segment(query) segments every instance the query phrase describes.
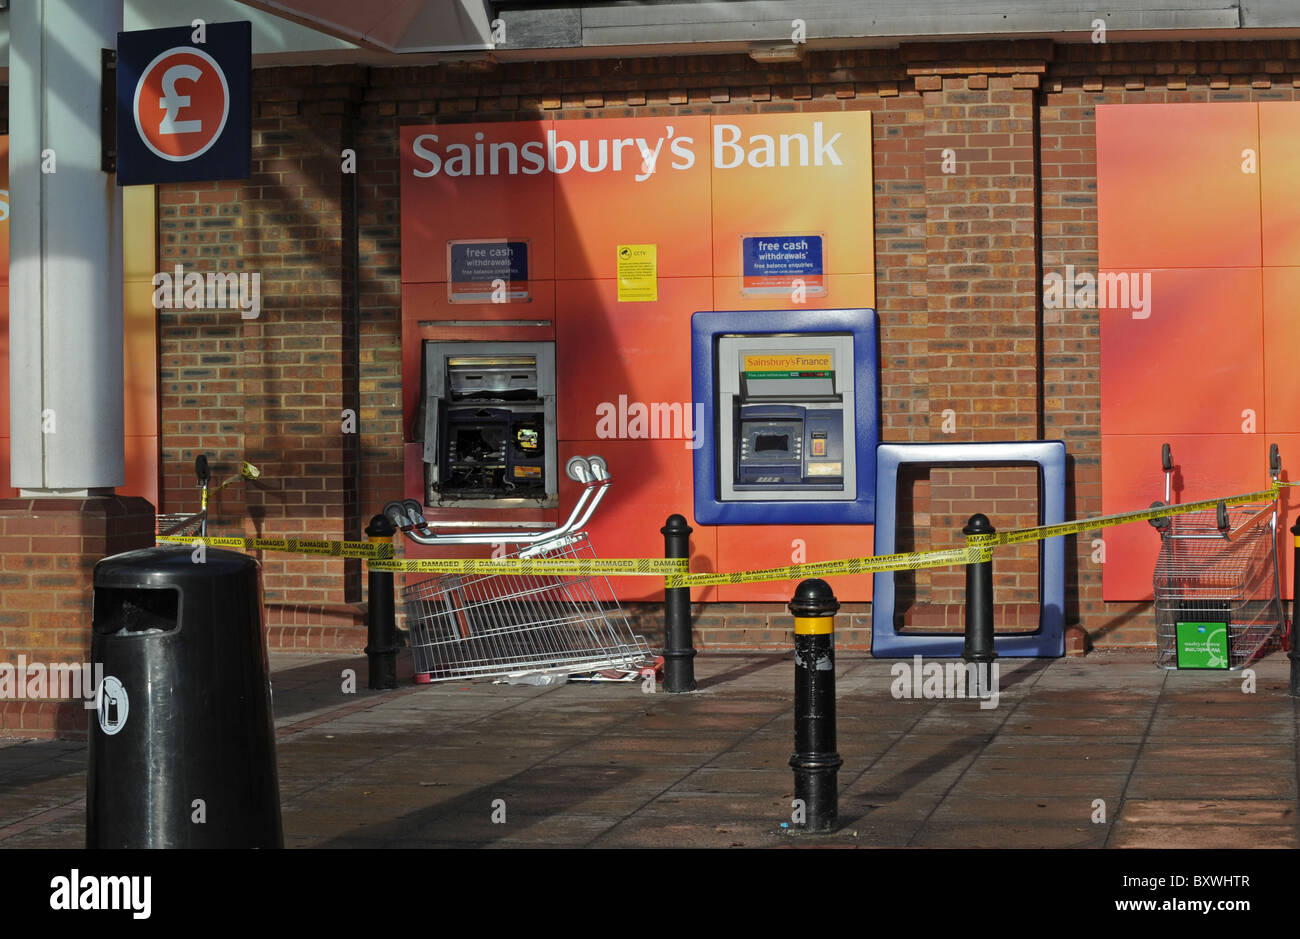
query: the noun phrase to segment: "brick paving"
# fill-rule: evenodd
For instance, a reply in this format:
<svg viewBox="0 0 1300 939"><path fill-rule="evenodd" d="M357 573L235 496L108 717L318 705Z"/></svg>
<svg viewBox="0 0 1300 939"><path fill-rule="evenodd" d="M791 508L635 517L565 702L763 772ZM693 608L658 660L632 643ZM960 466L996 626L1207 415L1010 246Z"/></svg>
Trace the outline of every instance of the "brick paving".
<svg viewBox="0 0 1300 939"><path fill-rule="evenodd" d="M890 662L846 653L837 661L841 830L826 836L794 835L780 825L790 817L793 665L788 654L706 654L695 659L701 690L690 695L645 694L638 683L533 687L474 682L402 687L396 691L341 693L341 670L354 667L364 684L364 658L299 654L272 654L283 821L287 847L750 847L824 845L871 847L1297 847L1297 711L1287 692L1288 659L1278 653L1256 665L1256 693L1243 693L1241 673L1162 672L1147 651L1054 660L1002 660L1000 706L983 710L971 699L894 699ZM0 740L0 847L80 847L84 841L85 743ZM1096 800L1104 800L1105 822L1096 822ZM504 802L505 822L491 818Z"/></svg>

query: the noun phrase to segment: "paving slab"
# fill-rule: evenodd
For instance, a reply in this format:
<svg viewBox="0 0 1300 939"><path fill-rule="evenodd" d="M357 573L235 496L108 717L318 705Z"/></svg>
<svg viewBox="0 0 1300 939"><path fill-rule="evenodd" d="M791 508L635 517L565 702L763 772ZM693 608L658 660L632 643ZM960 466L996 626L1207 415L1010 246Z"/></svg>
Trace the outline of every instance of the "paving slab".
<svg viewBox="0 0 1300 939"><path fill-rule="evenodd" d="M818 847L1068 847L1300 847L1297 819L1297 704L1286 695L1289 663L1280 653L1254 665L1255 689L1246 691L1241 674L1173 672L1155 669L1149 651L1056 660L1002 660L996 708L968 698L896 697L895 676L915 664L840 654L837 705L841 827L827 836L792 832L793 663L789 653L702 653L695 660L699 691L686 695L645 694L641 682L536 686L461 681L346 693L340 675L352 668L364 685L365 658L301 653L271 655L285 845L293 848ZM84 842L85 743L0 739L0 847L78 847ZM1105 802L1108 821L1094 823L1098 799Z"/></svg>

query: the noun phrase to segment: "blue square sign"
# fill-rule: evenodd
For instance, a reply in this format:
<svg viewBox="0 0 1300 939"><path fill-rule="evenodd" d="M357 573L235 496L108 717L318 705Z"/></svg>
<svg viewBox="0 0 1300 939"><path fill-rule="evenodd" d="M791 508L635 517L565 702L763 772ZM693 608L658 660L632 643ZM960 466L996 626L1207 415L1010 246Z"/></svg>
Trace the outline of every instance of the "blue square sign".
<svg viewBox="0 0 1300 939"><path fill-rule="evenodd" d="M117 79L117 184L128 185L248 178L250 170L250 114L251 26L248 21L119 33Z"/></svg>

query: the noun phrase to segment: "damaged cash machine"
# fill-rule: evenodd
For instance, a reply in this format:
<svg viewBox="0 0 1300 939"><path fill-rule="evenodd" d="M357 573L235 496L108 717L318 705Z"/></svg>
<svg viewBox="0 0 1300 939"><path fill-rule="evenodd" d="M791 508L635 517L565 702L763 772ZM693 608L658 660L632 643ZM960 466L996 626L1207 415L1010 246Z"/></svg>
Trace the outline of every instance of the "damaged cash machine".
<svg viewBox="0 0 1300 939"><path fill-rule="evenodd" d="M702 524L861 524L874 522L875 480L874 454L878 439L876 316L872 309L697 312L692 318L692 363L695 404L703 409L703 443L695 452L694 476L695 518Z"/></svg>
<svg viewBox="0 0 1300 939"><path fill-rule="evenodd" d="M424 342L423 430L425 505L458 505L482 507L553 506L558 500L554 343L506 342Z"/></svg>

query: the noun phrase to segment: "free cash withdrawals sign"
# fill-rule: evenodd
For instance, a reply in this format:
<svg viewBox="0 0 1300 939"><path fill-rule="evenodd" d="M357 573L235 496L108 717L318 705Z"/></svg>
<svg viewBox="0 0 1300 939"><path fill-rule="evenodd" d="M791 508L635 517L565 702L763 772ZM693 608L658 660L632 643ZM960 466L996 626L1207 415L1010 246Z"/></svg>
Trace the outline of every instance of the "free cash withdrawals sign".
<svg viewBox="0 0 1300 939"><path fill-rule="evenodd" d="M248 178L250 171L250 110L251 27L248 21L118 33L117 102L117 184L128 185Z"/></svg>
<svg viewBox="0 0 1300 939"><path fill-rule="evenodd" d="M807 295L820 296L825 294L822 235L811 234L807 235L775 235L747 236L742 238L742 292L746 295L781 295L801 287Z"/></svg>
<svg viewBox="0 0 1300 939"><path fill-rule="evenodd" d="M528 245L526 240L488 239L469 239L448 242L448 300L455 303L515 302L529 299L528 274Z"/></svg>

